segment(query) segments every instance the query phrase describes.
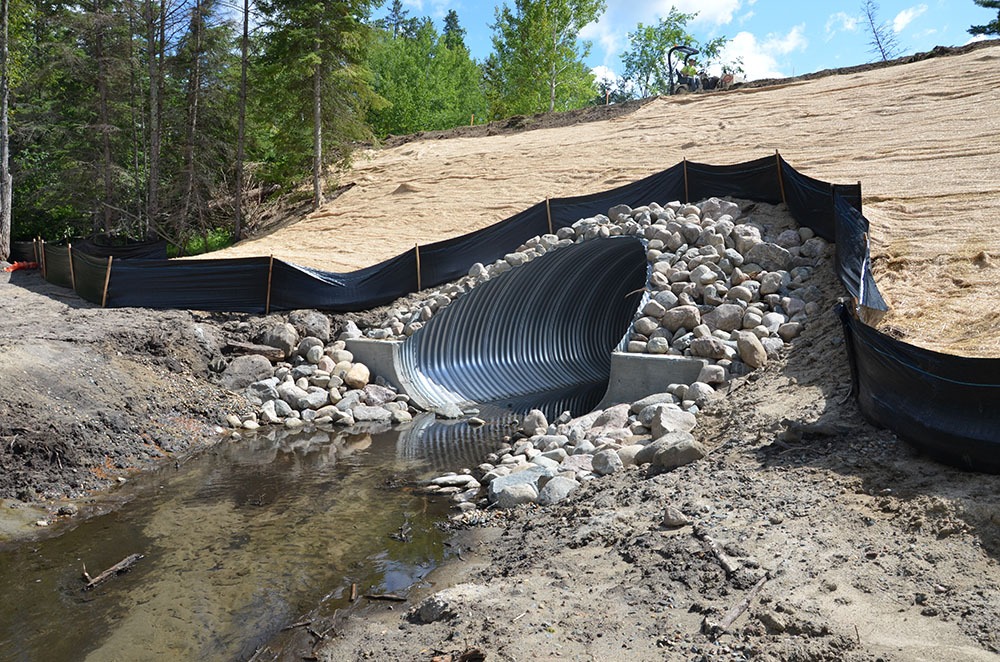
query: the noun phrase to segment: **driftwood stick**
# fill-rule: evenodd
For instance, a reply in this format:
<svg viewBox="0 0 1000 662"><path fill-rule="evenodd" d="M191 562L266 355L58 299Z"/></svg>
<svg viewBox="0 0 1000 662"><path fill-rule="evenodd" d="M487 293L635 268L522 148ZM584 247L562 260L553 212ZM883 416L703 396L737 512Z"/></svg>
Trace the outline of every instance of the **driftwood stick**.
<svg viewBox="0 0 1000 662"><path fill-rule="evenodd" d="M349 602L354 602L357 598L357 583L352 583L350 591Z"/></svg>
<svg viewBox="0 0 1000 662"><path fill-rule="evenodd" d="M733 624L749 607L751 603L760 591L766 582L770 579L770 575L766 574L748 591L746 596L736 605L735 605L728 611L719 625L724 630L728 630Z"/></svg>
<svg viewBox="0 0 1000 662"><path fill-rule="evenodd" d="M695 526L693 531L695 536L704 543L716 558L721 566L728 575L732 575L741 567L739 563L728 556L721 548L716 541L709 536L700 526Z"/></svg>
<svg viewBox="0 0 1000 662"><path fill-rule="evenodd" d="M140 560L145 557L140 554L132 554L122 560L88 581L82 590L89 590L115 576L125 573ZM89 576L84 568L84 575L85 579Z"/></svg>
<svg viewBox="0 0 1000 662"><path fill-rule="evenodd" d="M365 594L364 597L371 600L379 600L397 602L406 602L407 598L394 594Z"/></svg>

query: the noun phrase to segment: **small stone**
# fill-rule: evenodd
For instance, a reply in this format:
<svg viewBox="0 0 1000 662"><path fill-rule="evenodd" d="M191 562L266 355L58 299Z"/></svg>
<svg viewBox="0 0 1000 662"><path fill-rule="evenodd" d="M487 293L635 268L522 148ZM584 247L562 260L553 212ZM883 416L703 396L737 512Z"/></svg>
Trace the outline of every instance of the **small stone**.
<svg viewBox="0 0 1000 662"><path fill-rule="evenodd" d="M777 332L778 336L785 342L789 342L800 335L802 327L801 323L797 322L789 322L782 324L778 327Z"/></svg>
<svg viewBox="0 0 1000 662"><path fill-rule="evenodd" d="M594 473L602 476L614 473L622 469L624 465L620 457L616 451L608 449L595 452L592 459L592 465Z"/></svg>
<svg viewBox="0 0 1000 662"><path fill-rule="evenodd" d="M727 358L728 354L727 347L723 341L714 337L707 337L692 339L689 349L692 356L706 358L715 360Z"/></svg>
<svg viewBox="0 0 1000 662"><path fill-rule="evenodd" d="M343 377L345 384L353 389L363 389L368 384L370 377L370 372L367 366L362 363L354 363Z"/></svg>
<svg viewBox="0 0 1000 662"><path fill-rule="evenodd" d="M743 319L743 307L737 304L723 304L718 306L713 310L706 314L702 315L702 322L707 325L713 330L732 331L741 328Z"/></svg>
<svg viewBox="0 0 1000 662"><path fill-rule="evenodd" d="M709 364L704 366L698 376L697 381L714 385L726 383L726 370L723 366L715 364Z"/></svg>
<svg viewBox="0 0 1000 662"><path fill-rule="evenodd" d="M660 326L660 322L656 318L650 317L642 317L635 321L633 327L635 332L648 337Z"/></svg>
<svg viewBox="0 0 1000 662"><path fill-rule="evenodd" d="M676 528L684 526L690 523L689 518L683 514L680 510L673 506L667 506L666 508L661 522L663 526L670 528Z"/></svg>
<svg viewBox="0 0 1000 662"><path fill-rule="evenodd" d="M562 501L580 486L578 481L562 476L555 476L546 482L538 493L537 500L539 504L544 506L553 505Z"/></svg>
<svg viewBox="0 0 1000 662"><path fill-rule="evenodd" d="M701 315L697 306L685 305L681 305L670 309L665 312L660 321L663 327L674 333L683 328L690 330L701 323Z"/></svg>
<svg viewBox="0 0 1000 662"><path fill-rule="evenodd" d="M759 368L766 364L768 359L766 351L759 338L751 332L739 332L737 339L737 347L741 360L753 369Z"/></svg>
<svg viewBox="0 0 1000 662"><path fill-rule="evenodd" d="M646 352L650 354L658 354L660 355L669 353L670 347L670 343L668 339L661 337L653 337L645 345Z"/></svg>

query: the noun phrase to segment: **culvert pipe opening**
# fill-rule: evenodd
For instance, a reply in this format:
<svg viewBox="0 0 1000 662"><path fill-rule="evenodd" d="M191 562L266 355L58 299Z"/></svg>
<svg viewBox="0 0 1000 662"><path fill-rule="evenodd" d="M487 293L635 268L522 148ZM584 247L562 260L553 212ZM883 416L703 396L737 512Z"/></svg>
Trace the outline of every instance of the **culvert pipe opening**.
<svg viewBox="0 0 1000 662"><path fill-rule="evenodd" d="M596 406L608 383L612 352L630 327L647 281L646 249L642 241L634 237L613 237L582 242L541 256L479 286L444 309L401 346L399 359L412 398L424 406L457 405L492 405L517 412L538 407L555 414L567 409L577 414Z"/></svg>

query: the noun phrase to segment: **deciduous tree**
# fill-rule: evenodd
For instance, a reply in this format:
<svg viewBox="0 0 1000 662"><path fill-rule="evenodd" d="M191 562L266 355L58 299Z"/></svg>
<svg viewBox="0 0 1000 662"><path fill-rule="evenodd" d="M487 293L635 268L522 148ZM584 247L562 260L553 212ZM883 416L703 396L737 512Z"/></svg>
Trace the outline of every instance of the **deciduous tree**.
<svg viewBox="0 0 1000 662"><path fill-rule="evenodd" d="M577 36L583 27L596 20L606 8L604 0L515 0L513 10L505 5L496 9L493 40L495 52L489 57L485 66L487 90L491 116L496 118L518 114L570 109L585 106L594 96L594 77L583 62L589 52L590 43L578 41Z"/></svg>

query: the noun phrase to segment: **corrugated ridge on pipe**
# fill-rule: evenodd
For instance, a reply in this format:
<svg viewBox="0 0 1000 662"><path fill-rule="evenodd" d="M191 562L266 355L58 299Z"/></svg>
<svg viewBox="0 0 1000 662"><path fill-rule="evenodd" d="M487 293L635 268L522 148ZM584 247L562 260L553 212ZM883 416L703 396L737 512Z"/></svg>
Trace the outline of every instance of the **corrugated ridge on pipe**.
<svg viewBox="0 0 1000 662"><path fill-rule="evenodd" d="M425 406L493 403L519 411L529 407L534 394L558 393L559 406L574 405L574 393L607 384L611 353L630 326L647 279L646 251L642 241L634 237L615 237L595 239L552 251L480 285L441 311L401 346L400 363L415 399Z"/></svg>

